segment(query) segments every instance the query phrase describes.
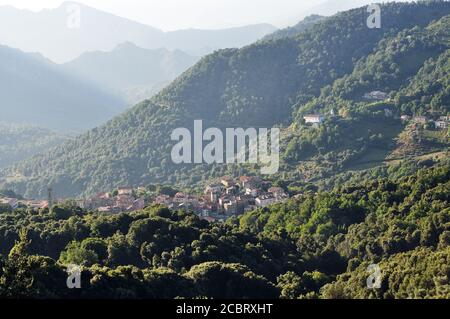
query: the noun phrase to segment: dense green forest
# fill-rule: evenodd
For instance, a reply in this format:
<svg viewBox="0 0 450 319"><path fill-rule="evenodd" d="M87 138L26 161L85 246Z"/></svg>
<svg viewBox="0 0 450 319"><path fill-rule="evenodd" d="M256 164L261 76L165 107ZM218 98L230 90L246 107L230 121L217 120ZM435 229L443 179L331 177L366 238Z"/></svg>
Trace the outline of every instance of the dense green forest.
<svg viewBox="0 0 450 319"><path fill-rule="evenodd" d="M281 204L251 212L223 223L208 223L189 213L172 211L160 206L149 207L142 211L112 215L85 212L69 203L33 212L22 209L0 213L0 297L61 298L173 298L177 297L242 298L450 298L450 162L446 159L399 163L389 169L378 168L386 173L381 177L373 170L337 183L328 191L305 191L302 196ZM82 266L82 289L71 290L66 287L66 265L75 263ZM369 275L366 268L371 264L378 264L381 270L381 289L368 289L366 281Z"/></svg>
<svg viewBox="0 0 450 319"><path fill-rule="evenodd" d="M403 149L417 149L417 153L443 150L449 146L448 135L427 130L419 131L413 138L397 117L404 112L410 115L425 113L433 116L444 115L449 112L447 58L450 3L446 1L426 1L414 3L390 3L382 5L383 25L381 29L368 29L366 7L350 10L319 21L294 35L273 40L261 41L241 49L220 50L204 58L152 99L141 103L108 123L48 152L0 172L0 186L14 190L29 197L45 197L47 187L52 186L58 196L67 197L91 194L112 189L120 185L146 185L150 183L166 183L183 186L198 185L226 173L232 175L257 172L254 167L227 167L223 165L174 165L170 157L171 149L170 132L177 127L192 127L194 119L203 119L204 126L227 127L267 127L278 126L282 128L282 174L289 174L294 179L324 178L349 169L353 169L366 162L380 162L400 154L410 154ZM312 112L328 112L334 109L336 116L328 118L318 130L303 125L302 115ZM362 94L372 90L386 90L390 97L387 101L362 101ZM393 111L392 119L385 116L385 108ZM414 146L414 141L422 145Z"/></svg>
<svg viewBox="0 0 450 319"><path fill-rule="evenodd" d="M287 28L276 31L275 32L265 36L262 40L264 41L277 40L282 39L288 37L292 37L296 36L302 32L311 28L319 22L325 19L326 17L318 15L311 15L306 17L301 21L295 25L291 27L287 27Z"/></svg>
<svg viewBox="0 0 450 319"><path fill-rule="evenodd" d="M39 153L42 153L57 145L61 144L68 139L68 137L43 128L33 127L22 125L13 125L0 122L0 169L14 164Z"/></svg>

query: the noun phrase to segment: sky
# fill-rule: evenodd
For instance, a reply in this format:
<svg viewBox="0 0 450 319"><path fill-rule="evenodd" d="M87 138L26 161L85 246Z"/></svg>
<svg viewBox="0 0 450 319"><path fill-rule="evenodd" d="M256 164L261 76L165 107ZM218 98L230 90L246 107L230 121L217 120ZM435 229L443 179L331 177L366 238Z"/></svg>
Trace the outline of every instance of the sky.
<svg viewBox="0 0 450 319"><path fill-rule="evenodd" d="M324 0L77 0L77 2L111 13L137 21L167 31L190 28L215 29L240 26L259 23L270 23L277 27L285 27L296 22L302 17L302 12L326 1ZM0 5L10 5L22 9L37 11L47 8L55 8L65 1L57 0L0 0Z"/></svg>

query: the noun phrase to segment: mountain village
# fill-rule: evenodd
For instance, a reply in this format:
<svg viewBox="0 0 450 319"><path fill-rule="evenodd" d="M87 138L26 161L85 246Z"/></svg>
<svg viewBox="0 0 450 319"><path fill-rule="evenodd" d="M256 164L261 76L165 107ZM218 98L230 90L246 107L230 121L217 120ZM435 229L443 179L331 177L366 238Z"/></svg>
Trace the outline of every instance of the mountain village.
<svg viewBox="0 0 450 319"><path fill-rule="evenodd" d="M131 187L120 187L111 193L103 192L87 199L76 200L76 204L83 209L108 214L114 214L141 210L148 206L155 204L163 205L171 209L190 211L195 213L203 219L210 221L222 221L234 216L239 216L246 212L281 202L290 197L283 188L272 186L271 182L263 180L257 177L242 176L236 179L226 176L214 183L208 184L205 188L203 194L190 194L178 192L172 195L153 191L146 187L139 187L135 190ZM0 198L0 203L14 209L23 206L32 209L42 209L60 203L64 204L65 200L52 200L50 194L48 200L24 200L12 198Z"/></svg>

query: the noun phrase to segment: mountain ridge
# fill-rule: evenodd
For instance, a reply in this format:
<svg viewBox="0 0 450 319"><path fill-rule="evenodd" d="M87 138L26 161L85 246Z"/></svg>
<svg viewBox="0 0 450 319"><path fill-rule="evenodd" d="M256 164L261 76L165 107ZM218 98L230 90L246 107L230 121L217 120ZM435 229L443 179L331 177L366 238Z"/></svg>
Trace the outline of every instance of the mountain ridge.
<svg viewBox="0 0 450 319"><path fill-rule="evenodd" d="M28 54L18 49L0 46L0 92L2 96L1 120L13 123L27 123L56 130L77 132L97 126L120 112L123 106L121 99L102 90L98 87L84 83L75 77L64 73L60 70L59 66L48 60L39 54Z"/></svg>
<svg viewBox="0 0 450 319"><path fill-rule="evenodd" d="M152 49L163 47L173 50L178 49L194 55L203 55L217 49L229 47L239 47L253 42L277 29L269 24L263 24L216 30L181 30L173 32L165 32L153 27L125 18L74 2L67 2L54 9L47 9L37 12L16 9L12 7L0 7L0 38L3 44L20 49L24 51L40 52L53 61L60 63L67 62L76 58L84 52L99 50L111 51L117 44L130 41L143 48ZM68 27L68 14L67 9L76 4L80 9L81 18L79 26ZM64 40L65 46L58 45ZM15 30L14 34L9 33L11 29Z"/></svg>
<svg viewBox="0 0 450 319"><path fill-rule="evenodd" d="M76 59L61 65L61 68L69 74L78 76L82 80L93 83L97 86L101 87L110 92L120 92L120 94L126 101L128 105L133 105L147 98L151 97L153 93L157 93L158 87L162 87L173 80L182 73L197 62L200 58L188 54L180 50L176 50L172 51L165 48L154 49L152 50L139 47L133 43L129 42L125 42L118 45L111 51L98 51L86 52ZM131 92L142 90L142 94L137 94L133 96Z"/></svg>

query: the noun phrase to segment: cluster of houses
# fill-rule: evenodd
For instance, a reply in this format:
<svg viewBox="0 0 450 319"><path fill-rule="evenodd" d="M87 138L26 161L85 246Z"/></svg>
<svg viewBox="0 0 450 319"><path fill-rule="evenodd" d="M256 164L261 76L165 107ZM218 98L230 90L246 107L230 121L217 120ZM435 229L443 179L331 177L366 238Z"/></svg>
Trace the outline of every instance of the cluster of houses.
<svg viewBox="0 0 450 319"><path fill-rule="evenodd" d="M192 211L204 219L209 221L224 220L232 216L237 216L249 211L283 201L289 197L287 193L281 187L272 187L270 182L262 180L257 177L242 176L236 179L229 177L223 177L215 183L207 185L203 193L199 195L190 194L179 192L172 196L165 194L151 194L143 187L138 188L136 191L128 187L122 187L114 192L115 196L110 193L100 193L90 199L77 201L77 204L84 209L96 211L103 213L114 213L135 211L140 210L152 204L160 204L166 206L171 209Z"/></svg>
<svg viewBox="0 0 450 319"><path fill-rule="evenodd" d="M286 200L289 196L281 187L272 187L270 182L264 181L256 177L243 176L237 179L226 177L221 178L217 183L207 185L202 195L193 195L185 194L180 192L171 197L167 195L160 195L156 197L154 202L158 204L163 204L173 209L184 209L192 211L198 214L201 218L209 221L224 220L232 216L237 216L252 210Z"/></svg>
<svg viewBox="0 0 450 319"><path fill-rule="evenodd" d="M407 123L412 123L422 125L428 124L432 124L437 129L447 129L449 125L450 120L450 116L440 116L437 120L429 119L428 117L424 116L416 116L412 117L408 115L402 115L401 118L402 122Z"/></svg>
<svg viewBox="0 0 450 319"><path fill-rule="evenodd" d="M441 116L435 120L427 118L426 116L417 116L401 115L400 120L405 123L412 123L424 125L427 124L435 125L433 126L437 129L447 129L449 125L450 120L450 116ZM302 117L305 123L316 127L320 126L325 120L327 116L323 114L309 114ZM390 96L386 93L381 91L374 91L364 94L363 98L368 100L377 101L382 101L386 100ZM394 112L390 109L386 108L384 111L386 117L394 117ZM330 117L334 117L334 109L330 113Z"/></svg>
<svg viewBox="0 0 450 319"><path fill-rule="evenodd" d="M100 193L88 199L77 200L77 205L87 210L103 213L115 213L137 211L153 204L162 204L171 209L192 211L203 219L210 221L225 220L232 216L237 216L249 211L283 201L289 198L288 194L281 187L273 187L271 182L262 180L257 177L242 176L238 178L223 177L215 183L207 185L202 194L193 195L179 192L172 196L150 192L144 187L140 187L136 190L130 187L121 187L112 193ZM12 198L0 198L0 204L7 205L13 209L23 206L35 209L49 208L48 200L20 200ZM51 202L56 205L57 200Z"/></svg>
<svg viewBox="0 0 450 319"><path fill-rule="evenodd" d="M116 193L113 194L109 193L100 193L93 197L85 200L80 200L76 203L81 207L88 210L93 210L104 213L114 213L135 211L143 209L147 204L143 197L137 197L134 192L133 188L127 187L119 187Z"/></svg>
<svg viewBox="0 0 450 319"><path fill-rule="evenodd" d="M450 116L441 116L435 120L429 118L425 116L417 116L401 115L400 119L404 123L413 123L421 125L429 124L434 125L435 129L441 130L449 128ZM320 114L310 114L303 117L306 124L310 124L314 127L316 127L323 123L327 116ZM394 117L392 110L388 109L385 109L385 117Z"/></svg>
<svg viewBox="0 0 450 319"><path fill-rule="evenodd" d="M11 198L3 197L4 198L0 198L0 205L9 206L9 208L13 210L19 208L17 207L22 206L33 209L39 209L46 208L49 206L47 200L20 200L15 198Z"/></svg>

